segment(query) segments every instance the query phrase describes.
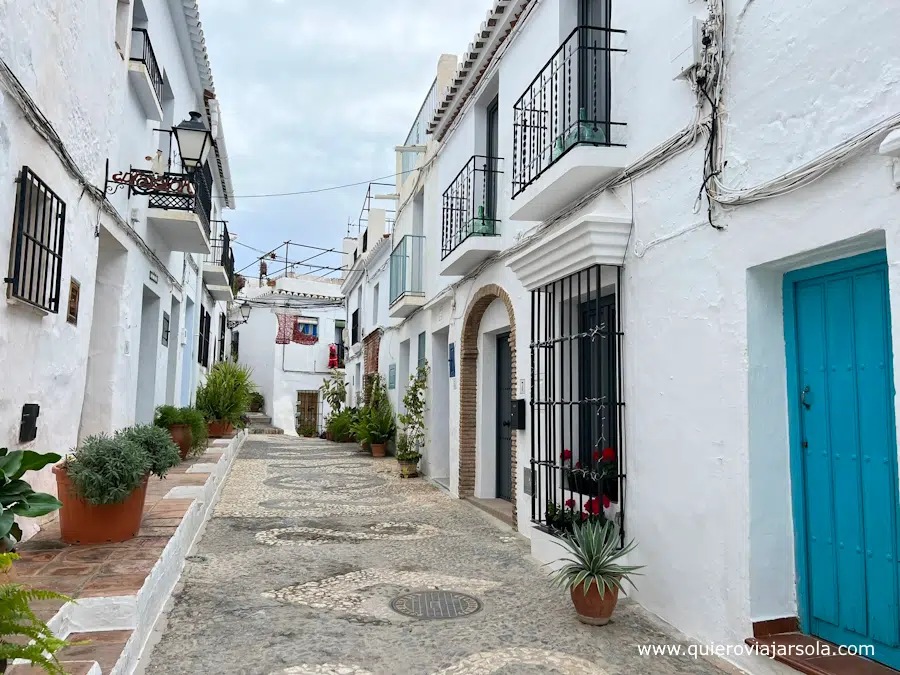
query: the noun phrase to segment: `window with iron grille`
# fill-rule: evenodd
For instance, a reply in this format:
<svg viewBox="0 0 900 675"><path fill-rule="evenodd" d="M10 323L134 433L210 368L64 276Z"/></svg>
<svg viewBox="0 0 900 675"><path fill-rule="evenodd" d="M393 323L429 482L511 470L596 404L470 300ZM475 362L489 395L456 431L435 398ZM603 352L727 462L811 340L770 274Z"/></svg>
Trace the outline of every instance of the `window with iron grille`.
<svg viewBox="0 0 900 675"><path fill-rule="evenodd" d="M161 342L162 346L169 346L170 324L170 316L167 312L163 312L162 329Z"/></svg>
<svg viewBox="0 0 900 675"><path fill-rule="evenodd" d="M226 333L226 318L224 314L220 314L219 329L218 352L218 361L224 361L226 357L225 355Z"/></svg>
<svg viewBox="0 0 900 675"><path fill-rule="evenodd" d="M198 349L198 361L203 367L208 367L209 363L210 329L211 331L211 315L205 308L201 306L201 312L200 327Z"/></svg>
<svg viewBox="0 0 900 675"><path fill-rule="evenodd" d="M239 331L232 331L231 340L231 358L233 362L238 362L239 358Z"/></svg>
<svg viewBox="0 0 900 675"><path fill-rule="evenodd" d="M620 316L621 267L597 265L539 288L531 292L531 446L532 520L556 535L570 530L573 523L585 518L615 519L624 530L624 476L623 399L621 360L622 334Z"/></svg>
<svg viewBox="0 0 900 675"><path fill-rule="evenodd" d="M423 332L418 335L417 356L417 366L421 367L422 366L426 365L427 361L426 348L426 334L427 333Z"/></svg>
<svg viewBox="0 0 900 675"><path fill-rule="evenodd" d="M58 313L60 301L66 205L50 188L27 167L23 166L17 181L18 185L12 232L12 239L8 275L6 279L8 297L16 299L51 313Z"/></svg>
<svg viewBox="0 0 900 675"><path fill-rule="evenodd" d="M359 310L357 309L352 313L351 318L351 345L354 345L358 343L360 338L359 321Z"/></svg>

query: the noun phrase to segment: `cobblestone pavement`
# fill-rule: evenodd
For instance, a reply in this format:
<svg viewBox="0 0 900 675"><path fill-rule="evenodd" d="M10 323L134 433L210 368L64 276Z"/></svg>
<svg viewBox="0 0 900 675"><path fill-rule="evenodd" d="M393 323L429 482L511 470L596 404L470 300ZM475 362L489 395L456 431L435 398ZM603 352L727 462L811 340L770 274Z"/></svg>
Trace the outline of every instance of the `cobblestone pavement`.
<svg viewBox="0 0 900 675"><path fill-rule="evenodd" d="M503 528L469 505L451 498L423 480L400 480L394 459L374 460L352 446L285 437L250 437L243 447L198 549L189 558L166 627L145 671L150 675L208 674L313 675L540 675L722 674L713 664L684 657L639 657L636 645L674 642L667 630L633 603L621 602L610 625L598 629L577 622L567 595L549 584L546 572L529 556L528 540ZM444 618L415 618L428 607ZM440 590L454 592L444 597L416 595Z"/></svg>

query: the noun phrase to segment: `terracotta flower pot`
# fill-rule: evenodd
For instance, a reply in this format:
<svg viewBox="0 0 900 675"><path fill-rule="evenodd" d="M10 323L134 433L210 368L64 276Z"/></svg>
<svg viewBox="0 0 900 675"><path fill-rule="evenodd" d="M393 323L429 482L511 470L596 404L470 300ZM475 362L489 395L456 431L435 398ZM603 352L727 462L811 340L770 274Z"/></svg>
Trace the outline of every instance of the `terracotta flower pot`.
<svg viewBox="0 0 900 675"><path fill-rule="evenodd" d="M371 446L372 457L386 457L386 444L382 443L372 443Z"/></svg>
<svg viewBox="0 0 900 675"><path fill-rule="evenodd" d="M418 460L413 461L411 460L398 460L398 464L400 469L400 476L403 478L414 478L418 476L417 468L418 466Z"/></svg>
<svg viewBox="0 0 900 675"><path fill-rule="evenodd" d="M217 439L230 436L234 430L234 425L225 420L217 420L208 422L208 436L212 439Z"/></svg>
<svg viewBox="0 0 900 675"><path fill-rule="evenodd" d="M617 603L618 595L618 587L608 591L601 597L597 584L592 582L587 594L584 594L583 583L570 589L570 593L577 615L578 620L585 624L601 626L608 623Z"/></svg>
<svg viewBox="0 0 900 675"><path fill-rule="evenodd" d="M333 435L332 432L326 431L326 440L329 441L334 441Z"/></svg>
<svg viewBox="0 0 900 675"><path fill-rule="evenodd" d="M61 537L64 542L71 544L98 544L122 542L135 537L140 529L147 488L147 476L123 502L117 504L95 505L89 503L79 496L64 467L58 465L52 468L57 480L58 497L62 504L59 514Z"/></svg>
<svg viewBox="0 0 900 675"><path fill-rule="evenodd" d="M182 461L186 459L191 449L193 441L193 436L191 426L186 424L178 424L169 426L169 431L174 441L179 448L180 456Z"/></svg>

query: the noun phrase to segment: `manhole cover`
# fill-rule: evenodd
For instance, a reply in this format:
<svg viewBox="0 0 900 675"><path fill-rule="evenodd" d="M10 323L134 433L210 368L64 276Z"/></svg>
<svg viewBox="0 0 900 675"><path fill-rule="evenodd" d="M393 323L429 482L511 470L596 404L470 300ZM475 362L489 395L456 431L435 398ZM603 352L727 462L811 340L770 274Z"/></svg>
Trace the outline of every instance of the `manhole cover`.
<svg viewBox="0 0 900 675"><path fill-rule="evenodd" d="M391 601L390 606L397 613L414 618L431 619L450 619L459 618L471 615L482 609L482 604L477 598L457 592L441 591L424 591L405 594L397 597Z"/></svg>

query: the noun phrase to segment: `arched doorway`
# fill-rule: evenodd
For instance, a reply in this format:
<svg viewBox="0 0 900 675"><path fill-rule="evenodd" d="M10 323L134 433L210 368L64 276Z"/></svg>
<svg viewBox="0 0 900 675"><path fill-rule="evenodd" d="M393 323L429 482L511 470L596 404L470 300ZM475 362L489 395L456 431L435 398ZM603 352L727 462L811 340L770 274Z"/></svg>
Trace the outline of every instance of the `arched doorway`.
<svg viewBox="0 0 900 675"><path fill-rule="evenodd" d="M490 284L478 290L470 303L465 315L461 340L460 355L459 474L459 497L474 497L476 477L477 418L478 380L477 362L478 358L479 330L484 313L495 300L502 300L506 308L510 327L508 337L511 365L511 391L516 392L516 324L512 302L506 291L496 284ZM512 517L515 528L517 513L516 495L517 489L516 433L511 432L511 491Z"/></svg>

